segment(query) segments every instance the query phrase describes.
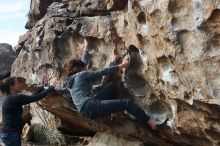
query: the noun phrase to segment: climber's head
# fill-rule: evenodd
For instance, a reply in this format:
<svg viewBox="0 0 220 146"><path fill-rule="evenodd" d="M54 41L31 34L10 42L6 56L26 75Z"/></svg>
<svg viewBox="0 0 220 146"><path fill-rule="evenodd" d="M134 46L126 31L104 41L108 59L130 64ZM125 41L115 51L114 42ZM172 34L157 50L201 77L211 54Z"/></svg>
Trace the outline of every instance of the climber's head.
<svg viewBox="0 0 220 146"><path fill-rule="evenodd" d="M82 71L86 69L86 65L83 61L76 59L72 59L74 60L70 60L68 64L67 63L65 69L67 70L68 76L70 76L77 73Z"/></svg>
<svg viewBox="0 0 220 146"><path fill-rule="evenodd" d="M1 89L2 93L7 94L15 93L19 93L26 89L27 88L26 79L22 77L10 77L6 79L0 84L0 91Z"/></svg>

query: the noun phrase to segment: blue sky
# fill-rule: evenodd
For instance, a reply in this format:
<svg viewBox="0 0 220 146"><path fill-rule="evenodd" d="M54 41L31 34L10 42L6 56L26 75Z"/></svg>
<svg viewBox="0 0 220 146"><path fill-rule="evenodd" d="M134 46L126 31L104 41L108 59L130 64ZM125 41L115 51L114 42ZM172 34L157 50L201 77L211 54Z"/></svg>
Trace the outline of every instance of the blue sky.
<svg viewBox="0 0 220 146"><path fill-rule="evenodd" d="M32 0L0 0L0 43L8 43L14 46L17 44L18 39L20 35L24 34L27 30L24 28L27 21L27 14L29 11L30 5L30 1Z"/></svg>

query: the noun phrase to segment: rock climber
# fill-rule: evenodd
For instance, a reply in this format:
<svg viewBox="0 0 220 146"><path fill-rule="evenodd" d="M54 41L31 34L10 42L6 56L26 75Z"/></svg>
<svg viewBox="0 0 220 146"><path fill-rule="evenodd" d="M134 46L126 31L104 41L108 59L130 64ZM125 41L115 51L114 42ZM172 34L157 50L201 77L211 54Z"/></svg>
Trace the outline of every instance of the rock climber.
<svg viewBox="0 0 220 146"><path fill-rule="evenodd" d="M100 91L95 96L92 91L92 85L91 80L97 77L107 76L116 73L120 70L124 68L128 68L130 63L129 61L123 61L121 64L106 68L94 71L87 70L86 67L89 60L90 56L88 49L88 42L85 38L84 42L85 46L85 50L84 55L82 60L78 60L74 59L69 62L66 66L66 69L69 74L69 76L65 83L65 87L69 90L73 101L76 107L78 112L82 114L85 117L89 119L94 119L108 115L117 112L125 110L131 114L143 125L147 126L153 130L155 130L157 126L155 121L150 118L139 106L129 99L113 99L116 95L116 90L113 84L111 82Z"/></svg>

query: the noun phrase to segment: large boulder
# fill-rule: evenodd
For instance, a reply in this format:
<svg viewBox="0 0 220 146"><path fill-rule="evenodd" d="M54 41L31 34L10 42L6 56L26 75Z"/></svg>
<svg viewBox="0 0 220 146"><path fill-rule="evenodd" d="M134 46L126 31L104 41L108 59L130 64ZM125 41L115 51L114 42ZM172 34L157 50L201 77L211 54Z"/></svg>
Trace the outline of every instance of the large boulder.
<svg viewBox="0 0 220 146"><path fill-rule="evenodd" d="M220 2L215 0L208 1L204 0L190 1L192 0L159 0L155 1L151 0L105 0L101 1L81 0L65 0L45 5L45 14L37 19L27 33L25 39L20 39L17 49L18 57L13 65L12 74L26 77L29 84L33 84L40 85L43 77L47 77L48 81L56 76L60 81L56 86L57 92L51 97L46 98L42 100L40 105L44 108L60 118L64 129L74 133L78 125L78 132L83 133L85 129L90 131L91 133L109 131L116 135L121 135L128 139L134 138L143 144L146 143L151 143L157 146L180 145L195 146L213 146L220 145L219 134L220 136L220 128L219 115L220 111L219 92L220 86L219 77L220 71L219 67L220 23ZM118 83L118 89L122 97L130 97L137 103L153 118L162 121L169 117L169 124L170 128L166 127L160 131L164 134L156 137L152 132L146 131L135 122L122 116L118 116L116 120L111 121L108 116L98 120L90 121L77 114L72 103L70 96L62 87L62 82L66 77L67 74L63 68L71 59L78 59L82 57L84 47L83 41L86 37L89 42L90 49L93 53L91 60L90 68L103 68L109 66L110 63L117 58L123 58L127 52L130 52L131 63L131 67L124 72L124 76L122 81ZM32 5L38 1L32 0ZM36 5L36 12L40 6Z"/></svg>

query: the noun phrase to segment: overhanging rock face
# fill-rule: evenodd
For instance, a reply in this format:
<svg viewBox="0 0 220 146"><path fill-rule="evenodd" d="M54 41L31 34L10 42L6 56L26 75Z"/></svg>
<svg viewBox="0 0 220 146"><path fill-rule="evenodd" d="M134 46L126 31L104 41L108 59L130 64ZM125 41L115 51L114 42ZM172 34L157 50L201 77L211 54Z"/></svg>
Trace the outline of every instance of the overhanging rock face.
<svg viewBox="0 0 220 146"><path fill-rule="evenodd" d="M137 139L143 143L149 142L159 146L164 145L211 146L216 146L220 145L220 123L219 121L220 113L219 91L220 87L219 72L220 40L220 1L216 0L198 0L194 1L188 0L159 0L155 1L151 0L105 0L101 1L89 0L82 1L78 0L73 1L69 0L61 1L51 1L47 4L43 5L37 5L47 9L46 13L41 17L32 22L30 29L25 35L21 36L17 48L18 56L12 68L13 75L22 76L27 78L29 84L40 84L43 77L50 79L55 76L60 79L56 87L59 91L52 97L46 98L41 102L41 106L61 118L68 125L75 124L93 132L108 130L125 136L125 138L132 137ZM90 64L90 68L102 68L107 67L115 58L122 58L129 50L132 63L130 68L125 71L123 81L117 83L122 99L129 97L135 100L149 115L162 121L168 117L170 120L169 124L171 128L166 128L162 130L164 133L163 139L156 137L153 133L145 131L134 122L123 117L111 122L101 119L102 122L93 121L89 121L81 117L75 112L69 96L62 88L62 81L68 75L62 68L72 59L82 57L84 47L83 42L84 38L88 39L90 52L94 52ZM32 6L30 12L33 17L39 8L33 3L37 3L32 0ZM78 122L78 118L80 118L82 122Z"/></svg>

